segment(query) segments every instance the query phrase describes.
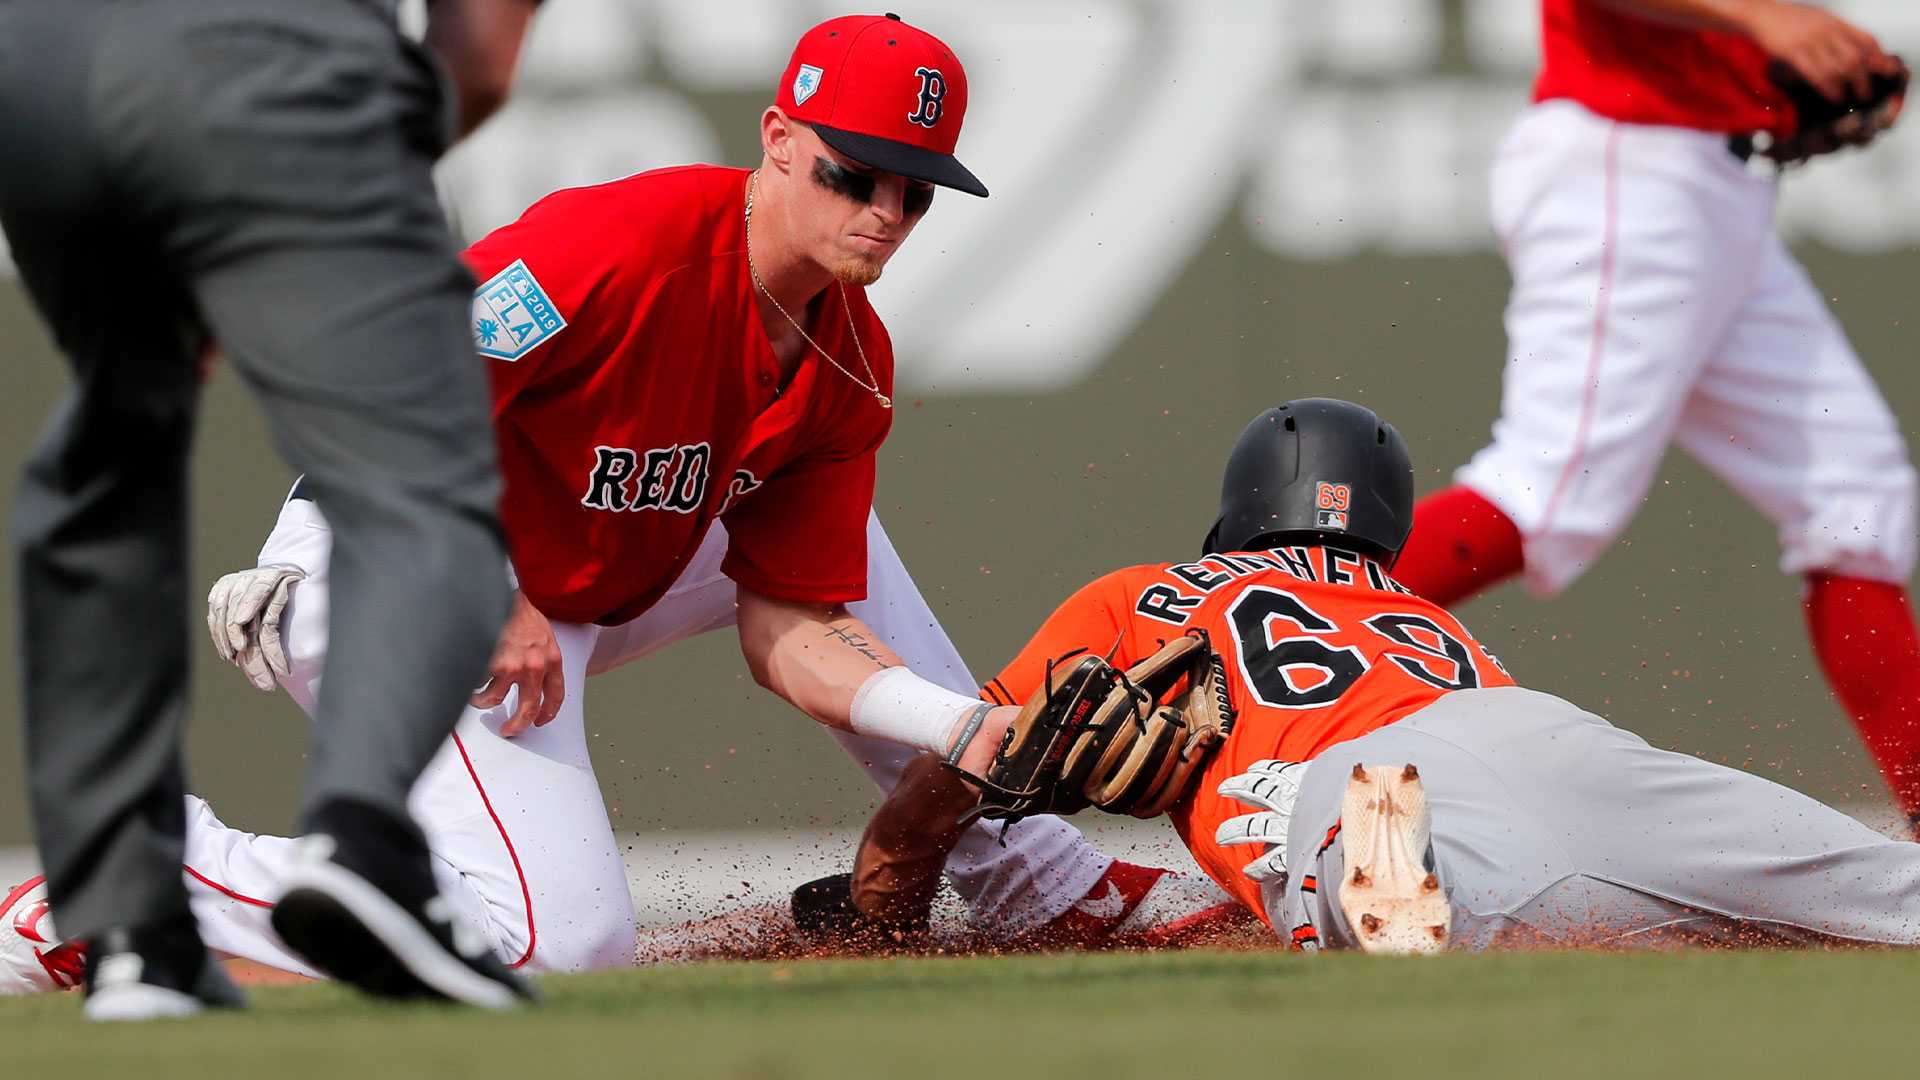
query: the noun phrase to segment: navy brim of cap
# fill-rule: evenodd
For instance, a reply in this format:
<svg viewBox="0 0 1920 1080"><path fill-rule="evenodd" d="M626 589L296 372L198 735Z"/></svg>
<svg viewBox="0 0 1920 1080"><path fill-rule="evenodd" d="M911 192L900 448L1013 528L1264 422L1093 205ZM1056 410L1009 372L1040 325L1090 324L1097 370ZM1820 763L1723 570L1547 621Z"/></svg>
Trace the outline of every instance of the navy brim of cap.
<svg viewBox="0 0 1920 1080"><path fill-rule="evenodd" d="M988 196L988 189L956 158L909 144L822 125L814 124L813 129L827 145L844 155L867 166L982 197Z"/></svg>

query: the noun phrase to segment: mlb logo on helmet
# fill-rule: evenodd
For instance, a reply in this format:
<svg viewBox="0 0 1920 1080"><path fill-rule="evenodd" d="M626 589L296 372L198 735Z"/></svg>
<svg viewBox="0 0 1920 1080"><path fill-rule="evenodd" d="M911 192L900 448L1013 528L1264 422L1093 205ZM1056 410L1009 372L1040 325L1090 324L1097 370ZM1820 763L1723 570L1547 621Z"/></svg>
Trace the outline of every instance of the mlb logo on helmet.
<svg viewBox="0 0 1920 1080"><path fill-rule="evenodd" d="M890 14L883 16L844 16L820 24L802 36L778 85L777 105L794 119L810 124L828 147L867 166L981 196L988 190L954 155L967 104L967 79L957 56L940 40Z"/></svg>
<svg viewBox="0 0 1920 1080"><path fill-rule="evenodd" d="M1348 528L1348 512L1351 502L1351 487L1346 483L1317 482L1315 490L1316 524L1319 528L1344 531Z"/></svg>

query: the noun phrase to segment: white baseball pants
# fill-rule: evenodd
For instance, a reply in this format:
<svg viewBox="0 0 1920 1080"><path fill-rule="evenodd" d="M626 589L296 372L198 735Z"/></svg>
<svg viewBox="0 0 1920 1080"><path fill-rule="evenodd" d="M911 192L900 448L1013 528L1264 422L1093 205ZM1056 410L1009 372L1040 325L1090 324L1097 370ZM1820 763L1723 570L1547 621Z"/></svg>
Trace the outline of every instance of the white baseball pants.
<svg viewBox="0 0 1920 1080"><path fill-rule="evenodd" d="M633 963L636 929L627 876L590 759L585 725L586 678L694 634L734 624L735 587L720 571L727 538L717 523L688 567L659 603L631 623L615 627L553 624L564 663L566 699L555 721L510 740L496 734L515 706L514 696L493 710L468 709L412 793L411 809L424 829L444 891L508 962L533 971L574 971ZM1054 818L1035 818L1011 831L1003 848L985 826L975 825L948 863L953 883L983 930L1009 936L1049 921L1087 893L1111 862L1070 826ZM186 875L196 914L209 947L289 970L308 971L274 937L266 917L292 840L248 833L223 825L204 802L190 796ZM288 500L259 563L299 565L309 576L296 586L283 623L292 674L282 685L310 714L325 661L329 530L310 500ZM969 696L978 688L907 573L876 518L869 518L869 599L849 606L918 673ZM891 788L912 752L898 746L835 731L835 735L883 791Z"/></svg>
<svg viewBox="0 0 1920 1080"><path fill-rule="evenodd" d="M1613 122L1565 100L1530 107L1505 140L1492 167L1492 213L1514 279L1505 320L1510 345L1494 439L1455 478L1502 509L1525 538L1526 582L1537 593L1552 594L1571 584L1627 525L1645 496L1670 441L1677 443L1777 524L1786 573L1820 570L1904 584L1915 563L1915 475L1894 418L1834 316L1771 226L1777 181L1750 171L1727 150L1725 137L1697 131Z"/></svg>

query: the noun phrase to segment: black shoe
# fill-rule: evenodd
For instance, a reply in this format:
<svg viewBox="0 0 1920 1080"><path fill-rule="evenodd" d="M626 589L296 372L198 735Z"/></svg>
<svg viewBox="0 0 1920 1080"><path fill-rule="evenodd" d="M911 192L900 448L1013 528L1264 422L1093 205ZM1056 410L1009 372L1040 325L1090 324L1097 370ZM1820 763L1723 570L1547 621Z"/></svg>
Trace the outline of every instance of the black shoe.
<svg viewBox="0 0 1920 1080"><path fill-rule="evenodd" d="M928 912L920 911L895 920L867 915L854 905L851 890L852 875L843 873L814 880L796 888L791 899L791 911L796 930L810 944L821 948L854 953L909 951L930 947Z"/></svg>
<svg viewBox="0 0 1920 1080"><path fill-rule="evenodd" d="M207 1008L241 1008L246 999L202 944L191 916L139 927L111 929L91 939L85 971L85 1015L94 1021L137 1021L194 1016Z"/></svg>
<svg viewBox="0 0 1920 1080"><path fill-rule="evenodd" d="M506 1009L535 996L530 985L504 966L471 928L453 921L451 909L434 882L425 841L413 823L362 803L339 800L314 812L310 832L286 877L287 891L272 911L272 925L285 943L317 968L372 995L387 998L448 1000L491 1009Z"/></svg>

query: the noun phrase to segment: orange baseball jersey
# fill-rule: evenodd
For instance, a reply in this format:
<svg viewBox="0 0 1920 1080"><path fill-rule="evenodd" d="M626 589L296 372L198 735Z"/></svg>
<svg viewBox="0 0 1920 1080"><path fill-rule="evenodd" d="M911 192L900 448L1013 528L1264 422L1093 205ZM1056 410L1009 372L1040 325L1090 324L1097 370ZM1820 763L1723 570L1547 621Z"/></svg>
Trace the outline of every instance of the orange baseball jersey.
<svg viewBox="0 0 1920 1080"><path fill-rule="evenodd" d="M1335 744L1356 738L1414 712L1454 689L1515 685L1498 661L1446 611L1399 586L1376 560L1330 547L1288 547L1205 557L1193 563L1141 565L1110 573L1085 586L1056 610L1022 651L981 693L995 704L1021 704L1042 685L1049 662L1081 650L1105 654L1121 669L1150 654L1171 636L1201 628L1223 658L1238 719L1231 735L1170 817L1202 869L1264 919L1258 887L1239 872L1255 853L1242 846L1222 848L1212 838L1222 821L1256 809L1216 795L1218 785L1260 759L1308 761Z"/></svg>

